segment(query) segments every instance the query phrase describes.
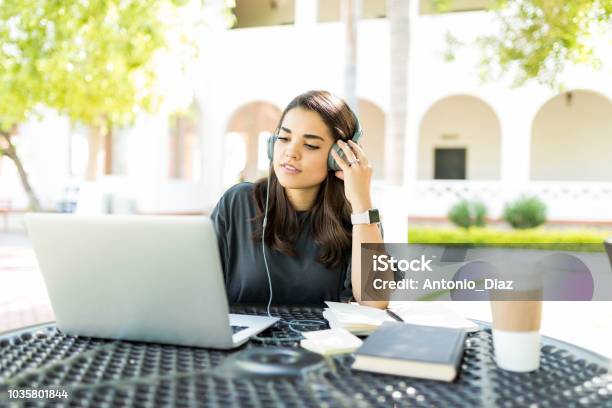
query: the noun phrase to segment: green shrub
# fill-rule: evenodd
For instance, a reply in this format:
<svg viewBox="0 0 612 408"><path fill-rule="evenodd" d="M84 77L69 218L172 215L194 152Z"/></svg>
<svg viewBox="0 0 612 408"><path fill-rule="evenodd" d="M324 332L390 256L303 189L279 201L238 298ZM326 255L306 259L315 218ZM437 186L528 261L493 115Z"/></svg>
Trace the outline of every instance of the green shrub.
<svg viewBox="0 0 612 408"><path fill-rule="evenodd" d="M513 202L509 203L504 207L503 217L514 229L523 229L534 228L545 223L546 221L546 205L541 200L536 197L527 197L523 196Z"/></svg>
<svg viewBox="0 0 612 408"><path fill-rule="evenodd" d="M485 218L487 214L487 207L481 202L476 200L472 201L464 199L452 207L448 214L449 220L458 226L464 228L477 227L481 227L485 226L486 222Z"/></svg>
<svg viewBox="0 0 612 408"><path fill-rule="evenodd" d="M515 248L532 248L562 250L568 251L599 252L604 250L603 241L612 235L612 231L588 230L553 230L533 229L511 230L504 231L487 228L455 229L418 227L409 229L408 242L415 244L465 244L505 246Z"/></svg>

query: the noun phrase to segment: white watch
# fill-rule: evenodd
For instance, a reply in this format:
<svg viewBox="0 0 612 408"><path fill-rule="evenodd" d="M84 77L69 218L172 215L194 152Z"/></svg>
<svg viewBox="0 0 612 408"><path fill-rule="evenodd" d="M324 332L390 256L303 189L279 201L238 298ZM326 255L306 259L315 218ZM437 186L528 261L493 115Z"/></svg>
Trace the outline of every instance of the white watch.
<svg viewBox="0 0 612 408"><path fill-rule="evenodd" d="M366 224L371 224L380 223L380 217L378 209L370 209L365 212L352 214L351 215L351 221L353 225Z"/></svg>

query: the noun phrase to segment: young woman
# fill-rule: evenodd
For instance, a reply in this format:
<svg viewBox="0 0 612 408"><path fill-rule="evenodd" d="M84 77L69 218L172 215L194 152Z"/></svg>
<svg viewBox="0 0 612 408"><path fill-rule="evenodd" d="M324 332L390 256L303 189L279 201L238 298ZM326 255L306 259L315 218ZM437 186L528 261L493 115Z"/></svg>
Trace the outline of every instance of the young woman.
<svg viewBox="0 0 612 408"><path fill-rule="evenodd" d="M361 214L361 219L372 207L370 188L372 169L362 148L356 143L350 140L358 128L358 119L342 99L325 91L311 91L295 97L284 110L276 131L269 177L254 183L241 183L227 190L214 209L212 217L217 233L229 302L233 304L241 303L268 304L270 293L266 264L270 275L274 304L322 304L325 300L346 301L353 298L362 303L384 308L387 302L361 302L360 246L361 242L382 243L381 233L377 223L360 223L352 226L351 214ZM329 151L341 169L335 172L328 167ZM332 147L336 142L342 150L346 158L340 157ZM263 233L264 218L267 200L267 222Z"/></svg>

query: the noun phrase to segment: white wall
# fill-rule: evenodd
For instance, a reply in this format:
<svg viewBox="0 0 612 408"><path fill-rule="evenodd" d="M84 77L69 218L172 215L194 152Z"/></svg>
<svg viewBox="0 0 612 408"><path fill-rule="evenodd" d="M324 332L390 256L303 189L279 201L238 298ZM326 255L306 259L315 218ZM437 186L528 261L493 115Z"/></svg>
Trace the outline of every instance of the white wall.
<svg viewBox="0 0 612 408"><path fill-rule="evenodd" d="M594 181L612 181L612 103L605 97L597 93L577 90L568 94L558 95L546 103L537 114L533 124L531 168L531 176L533 180Z"/></svg>
<svg viewBox="0 0 612 408"><path fill-rule="evenodd" d="M448 97L434 104L426 113L421 124L419 143L419 179L434 179L434 149L439 148L466 148L466 179L473 180L483 180L500 179L500 127L498 119L492 109L483 101L475 97L462 95Z"/></svg>

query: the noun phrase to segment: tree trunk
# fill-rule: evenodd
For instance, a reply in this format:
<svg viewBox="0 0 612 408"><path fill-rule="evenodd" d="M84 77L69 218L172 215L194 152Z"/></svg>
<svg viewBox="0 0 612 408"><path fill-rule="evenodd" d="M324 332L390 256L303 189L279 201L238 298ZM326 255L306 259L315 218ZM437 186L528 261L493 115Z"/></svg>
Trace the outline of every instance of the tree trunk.
<svg viewBox="0 0 612 408"><path fill-rule="evenodd" d="M104 136L104 174L109 175L113 174L113 133L109 126L108 130Z"/></svg>
<svg viewBox="0 0 612 408"><path fill-rule="evenodd" d="M390 24L391 69L390 76L390 108L385 145L385 178L390 184L401 185L403 180L405 147L406 137L408 106L408 70L410 35L410 14L411 0L388 0L387 7Z"/></svg>
<svg viewBox="0 0 612 408"><path fill-rule="evenodd" d="M342 0L342 6L341 10L342 18L345 24L345 46L344 83L344 97L348 104L355 113L358 114L357 81L357 27L361 12L361 0Z"/></svg>
<svg viewBox="0 0 612 408"><path fill-rule="evenodd" d="M40 211L41 208L39 199L33 190L29 182L28 176L23 166L11 139L11 133L5 132L0 132L0 133L7 143L7 147L3 151L3 155L10 158L14 162L19 174L20 180L28 198L29 202L29 210L34 211Z"/></svg>
<svg viewBox="0 0 612 408"><path fill-rule="evenodd" d="M99 173L100 154L103 140L106 132L106 126L91 126L89 136L89 151L88 160L85 178L89 181L95 181Z"/></svg>

